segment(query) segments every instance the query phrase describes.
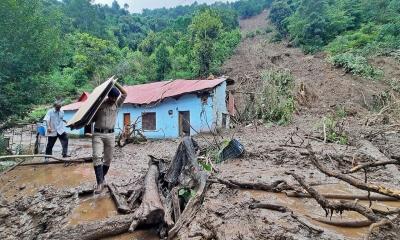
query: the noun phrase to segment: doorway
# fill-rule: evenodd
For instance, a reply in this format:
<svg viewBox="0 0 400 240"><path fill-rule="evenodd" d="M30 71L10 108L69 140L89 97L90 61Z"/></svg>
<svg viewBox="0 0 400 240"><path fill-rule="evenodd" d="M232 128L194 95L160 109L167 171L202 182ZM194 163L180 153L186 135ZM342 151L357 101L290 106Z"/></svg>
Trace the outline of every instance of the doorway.
<svg viewBox="0 0 400 240"><path fill-rule="evenodd" d="M126 136L129 135L130 129L130 125L131 121L130 117L130 113L124 113L123 117L124 115L123 121L124 119L123 123L124 123L123 127L124 125L123 131Z"/></svg>
<svg viewBox="0 0 400 240"><path fill-rule="evenodd" d="M182 136L190 136L190 111L180 111L179 114L179 135Z"/></svg>
<svg viewBox="0 0 400 240"><path fill-rule="evenodd" d="M91 134L92 132L92 130L93 124L88 124L90 125L86 125L84 128L84 134Z"/></svg>

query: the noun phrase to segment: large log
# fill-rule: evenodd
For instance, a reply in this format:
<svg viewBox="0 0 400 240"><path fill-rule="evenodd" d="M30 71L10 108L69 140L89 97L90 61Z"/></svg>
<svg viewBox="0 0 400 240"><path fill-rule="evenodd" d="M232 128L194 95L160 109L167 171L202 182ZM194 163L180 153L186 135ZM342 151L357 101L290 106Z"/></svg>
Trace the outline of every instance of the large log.
<svg viewBox="0 0 400 240"><path fill-rule="evenodd" d="M127 232L132 221L133 213L128 215L122 215L109 218L105 220L88 222L73 226L68 226L53 234L48 238L51 239L65 240L76 239L87 240L98 239L110 236L121 234Z"/></svg>
<svg viewBox="0 0 400 240"><path fill-rule="evenodd" d="M176 235L180 230L184 226L190 223L195 216L198 210L200 209L208 184L207 185L208 174L204 172L198 163L194 144L193 140L189 137L185 137L181 144L183 152L182 162L182 168L185 167L185 170L188 171L191 178L195 182L196 190L196 194L191 198L174 226L168 233L168 239L174 239ZM171 166L174 166L172 162Z"/></svg>
<svg viewBox="0 0 400 240"><path fill-rule="evenodd" d="M135 230L138 226L142 224L149 225L158 225L163 223L165 211L160 199L157 182L158 182L159 175L158 166L151 163L144 182L144 193L141 204L134 214L133 220L130 226L129 231L131 232Z"/></svg>

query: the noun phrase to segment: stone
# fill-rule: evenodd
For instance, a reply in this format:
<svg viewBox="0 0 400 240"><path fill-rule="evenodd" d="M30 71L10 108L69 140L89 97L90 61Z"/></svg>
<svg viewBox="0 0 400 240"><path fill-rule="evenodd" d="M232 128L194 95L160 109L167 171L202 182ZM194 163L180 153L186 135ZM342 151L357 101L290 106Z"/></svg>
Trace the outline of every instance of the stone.
<svg viewBox="0 0 400 240"><path fill-rule="evenodd" d="M2 207L4 208L0 208L0 218L5 218L9 216L10 216L10 212L8 208Z"/></svg>

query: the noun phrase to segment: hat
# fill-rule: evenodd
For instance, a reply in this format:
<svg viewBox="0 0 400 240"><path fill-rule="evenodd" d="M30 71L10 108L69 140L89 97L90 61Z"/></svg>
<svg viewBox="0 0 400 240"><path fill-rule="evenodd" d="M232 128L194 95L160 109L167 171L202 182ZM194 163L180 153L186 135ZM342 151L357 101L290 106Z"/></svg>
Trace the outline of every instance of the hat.
<svg viewBox="0 0 400 240"><path fill-rule="evenodd" d="M108 97L117 98L119 97L120 93L120 92L117 88L113 87L108 94Z"/></svg>

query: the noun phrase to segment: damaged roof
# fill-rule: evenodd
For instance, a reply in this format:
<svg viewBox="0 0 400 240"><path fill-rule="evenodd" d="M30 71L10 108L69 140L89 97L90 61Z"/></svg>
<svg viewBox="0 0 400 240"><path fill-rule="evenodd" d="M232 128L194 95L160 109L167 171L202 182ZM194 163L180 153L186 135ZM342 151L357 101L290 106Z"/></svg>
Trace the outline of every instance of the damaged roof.
<svg viewBox="0 0 400 240"><path fill-rule="evenodd" d="M130 86L124 86L124 88L127 92L128 95L124 103L125 104L144 105L159 102L167 98L173 97L177 97L185 94L203 91L207 91L212 89L229 79L224 77L208 80L182 80L164 81L138 85ZM63 111L73 110L77 110L81 106L84 101L79 101L62 107Z"/></svg>

